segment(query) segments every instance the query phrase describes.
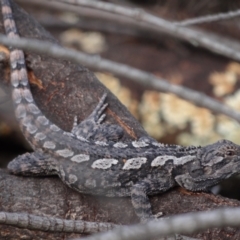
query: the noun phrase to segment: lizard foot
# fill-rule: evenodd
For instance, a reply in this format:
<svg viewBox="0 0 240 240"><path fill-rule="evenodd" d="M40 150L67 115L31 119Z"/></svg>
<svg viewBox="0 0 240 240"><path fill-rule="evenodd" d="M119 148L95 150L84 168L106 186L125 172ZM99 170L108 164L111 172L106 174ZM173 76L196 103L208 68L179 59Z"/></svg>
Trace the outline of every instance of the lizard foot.
<svg viewBox="0 0 240 240"><path fill-rule="evenodd" d="M105 102L107 96L106 92L101 98L98 104L93 111L85 120L78 124L77 117L74 118L73 127L71 133L76 136L79 140L86 139L86 140L102 142L102 143L110 141L116 142L123 137L123 130L120 126L112 124L108 124L104 123L104 118L105 120L106 115L104 112L109 104Z"/></svg>

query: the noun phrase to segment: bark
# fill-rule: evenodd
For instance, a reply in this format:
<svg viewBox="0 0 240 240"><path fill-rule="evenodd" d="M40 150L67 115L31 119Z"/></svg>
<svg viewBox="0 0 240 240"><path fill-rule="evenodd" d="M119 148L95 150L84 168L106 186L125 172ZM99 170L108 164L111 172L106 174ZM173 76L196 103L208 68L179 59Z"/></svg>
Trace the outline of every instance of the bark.
<svg viewBox="0 0 240 240"><path fill-rule="evenodd" d="M48 118L63 129L69 131L72 126L74 116L77 115L80 121L88 116L97 103L103 92L108 92L108 99L109 107L107 111L107 121L121 125L124 129L126 133L124 137L134 139L147 134L140 125L131 115L127 110L96 78L89 70L82 66L66 61L51 58L28 52L26 54L28 71L33 95L36 102L39 107ZM113 222L117 224L129 224L136 223L138 220L135 215L129 198L109 198L84 195L70 189L66 186L57 178L36 178L12 176L2 169L0 172L0 210L12 212L26 212L32 214L53 216L70 219L80 219L88 221L98 221ZM179 213L212 209L223 206L239 206L240 202L209 194L188 192L179 188L176 188L164 194L151 198L154 213L161 211L166 216ZM32 38L48 40L52 42L57 41L47 32L31 17L15 4L11 0L16 23L21 36ZM0 225L0 238L9 239L65 239L79 236L79 234L72 234L50 233L17 228L3 225ZM240 239L239 233L238 229L230 228L214 229L194 236L203 239ZM0 75L5 77L0 80L9 83L9 69L7 64L1 64ZM3 27L1 24L0 31L3 32Z"/></svg>

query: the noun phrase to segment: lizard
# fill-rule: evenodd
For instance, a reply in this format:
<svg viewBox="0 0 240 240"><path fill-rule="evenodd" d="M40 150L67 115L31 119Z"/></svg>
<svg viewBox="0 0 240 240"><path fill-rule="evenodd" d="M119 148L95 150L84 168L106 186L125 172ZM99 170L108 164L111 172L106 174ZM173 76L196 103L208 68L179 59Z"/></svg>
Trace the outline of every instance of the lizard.
<svg viewBox="0 0 240 240"><path fill-rule="evenodd" d="M175 186L180 186L191 191L205 191L227 178L240 171L240 146L228 140L223 139L206 146L191 146L185 147L177 145L164 145L149 137L143 137L133 141L122 142L121 137L123 130L120 126L108 124L104 122L106 116L105 111L108 106L106 93L104 94L91 114L80 124L75 117L71 132L64 131L48 119L37 106L32 95L28 78L24 54L22 50L15 48L10 48L10 78L12 89L12 98L15 110L15 115L24 136L33 149L34 153L26 153L17 157L8 164L8 169L12 174L28 176L43 176L58 175L64 184L81 193L111 197L130 197L135 212L142 222L158 218L160 214L153 214L148 196L163 193ZM14 20L9 0L1 0L2 8L3 22L6 34L10 38L20 38Z"/></svg>

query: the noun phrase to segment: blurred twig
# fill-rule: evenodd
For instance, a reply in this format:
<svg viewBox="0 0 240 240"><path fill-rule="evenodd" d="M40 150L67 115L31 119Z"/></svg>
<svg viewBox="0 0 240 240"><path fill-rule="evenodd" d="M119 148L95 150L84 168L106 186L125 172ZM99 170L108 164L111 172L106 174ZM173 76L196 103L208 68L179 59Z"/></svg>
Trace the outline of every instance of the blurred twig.
<svg viewBox="0 0 240 240"><path fill-rule="evenodd" d="M108 232L95 235L89 237L81 238L81 240L112 240L110 239L119 240L144 240L162 237L171 235L176 233L181 234L191 234L208 229L216 227L233 226L240 226L240 208L226 208L224 209L220 209L204 212L183 214L176 216L171 217L167 219L163 219L160 221L153 221L146 224L138 224L140 225L122 227Z"/></svg>
<svg viewBox="0 0 240 240"><path fill-rule="evenodd" d="M212 15L210 15L194 18L189 19L181 21L176 22L174 23L178 26L186 26L200 24L204 23L208 23L216 21L228 20L233 18L238 17L240 16L240 10L235 10L237 11L230 11L226 13L220 13Z"/></svg>
<svg viewBox="0 0 240 240"><path fill-rule="evenodd" d="M136 8L131 8L114 4L99 1L79 0L40 0L42 1L34 0L18 0L24 2L28 2L32 4L43 5L64 11L71 11L82 16L101 19L106 19L116 23L121 23L156 33L164 33L173 37L187 42L195 46L206 48L210 51L240 61L240 45L237 41L214 34L186 27L180 27L173 23L148 13L142 9Z"/></svg>
<svg viewBox="0 0 240 240"><path fill-rule="evenodd" d="M79 52L69 49L64 48L53 43L36 40L27 39L23 38L19 39L8 39L5 35L0 34L0 43L1 43L7 46L11 46L23 49L24 50L28 50L47 55L54 57L71 60L75 62L80 63L92 68L97 69L101 71L107 71L125 77L134 81L147 87L152 87L158 90L166 92L175 94L181 98L188 100L199 106L207 108L215 112L224 114L240 122L240 113L223 104L214 100L206 95L182 86L172 84L165 80L157 77L149 73L129 66L104 59L99 56L92 56Z"/></svg>

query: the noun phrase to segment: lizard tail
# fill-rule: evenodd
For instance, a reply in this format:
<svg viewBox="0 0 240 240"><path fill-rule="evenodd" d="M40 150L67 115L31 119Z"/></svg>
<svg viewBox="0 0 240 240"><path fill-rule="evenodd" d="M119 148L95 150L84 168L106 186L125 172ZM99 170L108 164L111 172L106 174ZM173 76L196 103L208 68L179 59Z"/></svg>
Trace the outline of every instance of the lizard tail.
<svg viewBox="0 0 240 240"><path fill-rule="evenodd" d="M59 130L59 128L53 124L45 117L37 106L34 100L30 89L28 76L26 66L24 54L22 50L15 48L10 48L10 63L11 73L12 97L14 105L16 118L19 122L20 127L25 137L33 148L34 149L41 145L43 140L47 141L46 133L50 126L54 129ZM6 34L9 38L20 38L17 30L9 0L1 0L3 20L3 22Z"/></svg>

